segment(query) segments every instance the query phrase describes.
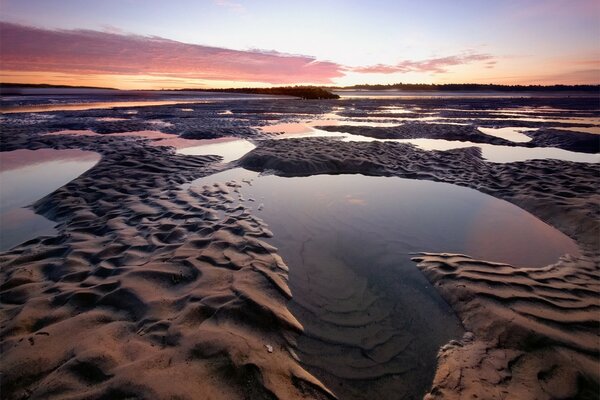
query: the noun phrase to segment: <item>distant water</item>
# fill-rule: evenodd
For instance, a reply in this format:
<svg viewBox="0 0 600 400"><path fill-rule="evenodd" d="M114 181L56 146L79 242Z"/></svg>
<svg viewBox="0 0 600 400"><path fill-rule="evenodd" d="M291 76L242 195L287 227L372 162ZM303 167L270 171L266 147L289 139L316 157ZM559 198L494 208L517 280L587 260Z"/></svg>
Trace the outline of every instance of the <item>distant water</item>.
<svg viewBox="0 0 600 400"><path fill-rule="evenodd" d="M223 101L253 100L278 98L274 96L230 93L181 91L123 91L72 89L21 89L7 96L5 90L0 97L0 113L71 111L77 111L97 109L105 109L117 107L137 107L182 104L209 103Z"/></svg>

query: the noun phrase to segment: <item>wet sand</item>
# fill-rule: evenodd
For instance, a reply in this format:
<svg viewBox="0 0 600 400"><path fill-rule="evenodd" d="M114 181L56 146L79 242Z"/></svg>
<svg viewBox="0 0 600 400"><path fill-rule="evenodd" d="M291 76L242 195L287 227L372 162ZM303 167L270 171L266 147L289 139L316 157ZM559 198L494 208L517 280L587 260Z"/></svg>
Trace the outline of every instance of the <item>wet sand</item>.
<svg viewBox="0 0 600 400"><path fill-rule="evenodd" d="M0 254L2 363L3 397L8 399L33 398L143 398L286 399L333 398L333 387L326 387L327 378L303 366L300 348L305 328L293 312L288 266L268 240L273 235L266 223L238 201L239 187L220 184L200 188L187 185L195 179L238 165L251 170L287 176L352 173L431 180L469 187L515 204L576 240L583 256L566 258L546 267L525 268L432 253L416 256L421 271L456 312L467 334L441 348L429 398L464 398L475 393L479 398L558 397L586 396L597 388L599 344L597 338L600 282L597 244L598 222L597 165L544 159L502 165L484 161L478 148L427 152L409 144L374 142L360 143L321 138L265 140L258 127L328 113L341 104L355 110L361 99L342 102L267 101L191 105L192 113L170 105L117 110L62 111L40 116L12 114L2 118L0 150L76 148L100 153L103 159L91 170L35 203L35 211L58 223L57 235L37 238ZM228 136L255 139L257 147L236 163L224 164L218 156L179 155L172 147L152 146L147 138L110 135L158 128L163 133L198 139ZM582 116L596 116L595 108L561 99L523 100L521 106L577 107ZM44 135L64 129L89 129L102 135ZM479 107L510 105L508 100L464 100ZM361 102L365 116L394 102ZM410 101L409 107L439 107L441 100ZM346 398L369 398L369 392L351 392ZM146 122L157 118L171 125L160 126ZM507 119L507 126L524 126ZM98 121L105 117L126 119Z"/></svg>

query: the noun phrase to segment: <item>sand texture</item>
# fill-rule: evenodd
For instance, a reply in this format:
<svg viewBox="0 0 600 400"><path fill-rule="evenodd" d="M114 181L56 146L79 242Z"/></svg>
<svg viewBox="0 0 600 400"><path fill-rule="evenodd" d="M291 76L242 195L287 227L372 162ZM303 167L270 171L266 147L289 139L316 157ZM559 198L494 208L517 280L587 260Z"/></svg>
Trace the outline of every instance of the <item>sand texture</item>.
<svg viewBox="0 0 600 400"><path fill-rule="evenodd" d="M426 399L466 399L475 397L489 399L545 399L598 398L600 340L598 336L600 305L600 276L598 259L565 257L555 264L542 268L522 268L476 260L464 255L442 254L424 254L414 259L418 266L458 314L469 333L460 341L454 341L442 348L438 354L439 365L432 389Z"/></svg>
<svg viewBox="0 0 600 400"><path fill-rule="evenodd" d="M49 399L53 398L104 399L133 398L225 399L326 398L328 394L318 381L297 364L289 348L301 327L285 306L290 296L287 284L287 268L273 248L259 239L271 235L263 223L233 204L234 188L218 186L195 190L180 188L185 181L215 171L210 167L216 156L184 157L131 140L95 140L94 147L105 154L101 162L85 174L34 204L37 211L60 223L60 236L35 239L0 255L2 288L2 394L5 399ZM69 142L64 138L54 138L65 146Z"/></svg>
<svg viewBox="0 0 600 400"><path fill-rule="evenodd" d="M546 267L500 265L459 255L436 254L436 248L415 257L421 271L459 315L468 334L440 349L436 375L428 398L462 399L594 398L598 391L600 289L598 249L600 202L597 165L553 160L541 160L503 164L486 162L477 147L445 151L426 151L405 143L353 142L323 138L257 140L257 148L235 163L223 164L217 156L184 156L167 147L149 145L164 138L123 137L120 133L153 130L183 138L202 139L229 136L263 139L257 127L278 123L314 119L343 106L338 115L345 118L396 117L386 107L402 105L408 109L407 118L433 114L443 119L427 128L419 120L399 123L402 128L342 127L357 134L379 137L441 138L504 145L551 146L578 151L597 153L598 135L559 130L591 127L583 122L522 121L510 115L491 114L494 110L514 107L554 107L568 111L546 111L549 118L598 116L597 105L586 100L550 98L546 99L443 99L306 101L294 100L248 101L0 116L0 152L19 149L72 148L99 152L103 159L85 174L33 204L35 211L58 223L58 236L37 238L0 254L0 329L2 398L11 399L328 399L334 398L319 376L302 363L302 358L335 374L367 379L382 373L386 358L404 345L401 336L379 355L367 341L359 345L374 361L354 368L343 368L349 353L341 351L325 362L307 346L301 354L298 338L309 341L306 329L352 345L371 335L353 327L356 336L339 338L341 330L328 330L328 324L303 327L293 310L286 263L265 239L271 236L270 228L244 206L236 183L189 188L190 181L238 165L254 171L289 176L354 173L431 180L469 187L516 204L576 240L584 257L566 257ZM478 132L476 126L494 127L509 126L533 127L532 142L517 144ZM349 304L367 310L369 303L360 282L347 275ZM340 322L340 314L322 312L317 298L301 305L319 318ZM97 135L46 135L66 129L91 130ZM449 125L457 117L470 120L472 126ZM369 398L369 393L346 389L356 398ZM387 363L391 370L403 372L403 364ZM364 321L377 321L375 313Z"/></svg>

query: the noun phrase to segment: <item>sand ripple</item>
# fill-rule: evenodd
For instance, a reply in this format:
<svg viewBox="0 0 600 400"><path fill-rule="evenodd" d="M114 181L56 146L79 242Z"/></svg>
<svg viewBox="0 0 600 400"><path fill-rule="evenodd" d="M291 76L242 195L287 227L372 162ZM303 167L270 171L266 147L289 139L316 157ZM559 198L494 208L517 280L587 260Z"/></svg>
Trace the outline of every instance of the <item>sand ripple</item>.
<svg viewBox="0 0 600 400"><path fill-rule="evenodd" d="M164 149L152 148L134 140L80 137L76 140L101 149L103 159L95 168L36 203L36 210L60 223L60 236L38 238L0 255L2 288L2 370L3 399L54 398L106 399L127 398L206 398L223 399L327 398L329 392L294 360L290 342L302 328L285 306L291 296L287 284L287 268L273 247L260 239L271 235L265 225L236 202L236 188L219 185L197 189L181 187L182 183L211 172L217 156L180 156ZM72 138L41 138L68 147Z"/></svg>

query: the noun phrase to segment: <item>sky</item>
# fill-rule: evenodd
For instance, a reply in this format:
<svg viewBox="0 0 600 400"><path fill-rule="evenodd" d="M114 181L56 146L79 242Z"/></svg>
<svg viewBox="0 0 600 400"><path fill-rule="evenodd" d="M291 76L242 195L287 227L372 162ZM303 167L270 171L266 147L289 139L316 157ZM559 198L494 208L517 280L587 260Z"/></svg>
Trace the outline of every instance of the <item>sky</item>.
<svg viewBox="0 0 600 400"><path fill-rule="evenodd" d="M307 0L297 1L263 0L250 1L240 0L0 0L0 80L4 82L44 83L114 87L125 89L149 89L195 87L213 88L307 84L344 86L358 84L427 83L568 84L600 84L600 0L368 0Z"/></svg>

